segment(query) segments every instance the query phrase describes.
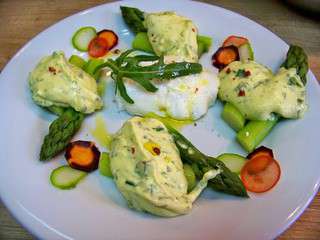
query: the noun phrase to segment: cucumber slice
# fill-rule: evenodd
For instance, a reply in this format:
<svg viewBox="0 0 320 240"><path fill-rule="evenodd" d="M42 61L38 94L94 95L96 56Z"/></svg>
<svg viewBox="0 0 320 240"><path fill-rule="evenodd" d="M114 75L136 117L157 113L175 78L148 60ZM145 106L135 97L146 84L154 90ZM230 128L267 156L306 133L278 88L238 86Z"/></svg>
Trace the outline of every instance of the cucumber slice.
<svg viewBox="0 0 320 240"><path fill-rule="evenodd" d="M246 158L240 155L231 153L225 153L220 155L216 158L223 162L226 166L228 168L233 172L239 174L246 161Z"/></svg>
<svg viewBox="0 0 320 240"><path fill-rule="evenodd" d="M184 174L187 180L188 186L188 192L190 192L196 185L196 177L192 167L188 164L183 164L183 166Z"/></svg>
<svg viewBox="0 0 320 240"><path fill-rule="evenodd" d="M82 58L76 55L72 55L69 59L68 61L72 64L82 69L83 69L87 62Z"/></svg>
<svg viewBox="0 0 320 240"><path fill-rule="evenodd" d="M244 127L245 123L245 118L239 110L230 103L226 103L224 106L223 111L221 115L225 122L237 132Z"/></svg>
<svg viewBox="0 0 320 240"><path fill-rule="evenodd" d="M70 166L66 165L64 165L53 170L50 177L50 182L51 180L52 185L60 189L71 189L76 187L80 180L84 178L87 174L86 172L71 168Z"/></svg>
<svg viewBox="0 0 320 240"><path fill-rule="evenodd" d="M102 152L100 156L99 165L99 171L101 175L112 178L113 176L111 171L110 162L109 154L105 152Z"/></svg>
<svg viewBox="0 0 320 240"><path fill-rule="evenodd" d="M73 45L77 50L85 52L88 51L88 46L90 42L93 38L97 36L97 33L95 28L87 26L88 27L83 27L77 30L74 34L72 38L72 43Z"/></svg>
<svg viewBox="0 0 320 240"><path fill-rule="evenodd" d="M251 152L258 146L263 139L267 136L278 121L279 117L275 116L276 117L272 120L264 121L249 121L244 128L241 129L238 133L236 137L238 141L246 151Z"/></svg>
<svg viewBox="0 0 320 240"><path fill-rule="evenodd" d="M254 53L252 48L250 44L251 43L246 43L242 45L238 48L238 49L240 60L241 61L245 61L252 60L253 62L254 58Z"/></svg>

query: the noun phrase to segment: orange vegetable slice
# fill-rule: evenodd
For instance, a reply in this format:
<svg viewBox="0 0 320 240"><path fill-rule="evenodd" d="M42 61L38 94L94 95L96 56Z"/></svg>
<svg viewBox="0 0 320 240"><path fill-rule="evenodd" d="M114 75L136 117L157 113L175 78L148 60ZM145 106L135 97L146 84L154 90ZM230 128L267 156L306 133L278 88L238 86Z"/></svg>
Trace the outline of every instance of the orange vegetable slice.
<svg viewBox="0 0 320 240"><path fill-rule="evenodd" d="M226 47L221 47L216 51L212 57L212 64L220 70L222 69L232 62L235 61L239 60L239 54L238 49L234 46L228 46Z"/></svg>
<svg viewBox="0 0 320 240"><path fill-rule="evenodd" d="M99 32L98 33L98 37L102 38L106 40L108 44L108 50L112 49L113 47L117 45L118 41L118 37L116 33L111 30L110 30L107 29L103 30Z"/></svg>
<svg viewBox="0 0 320 240"><path fill-rule="evenodd" d="M68 144L66 150L65 157L70 167L88 172L92 171L98 168L98 165L100 156L100 152L97 148L93 142L87 141L83 141L79 140L79 141L72 142Z"/></svg>

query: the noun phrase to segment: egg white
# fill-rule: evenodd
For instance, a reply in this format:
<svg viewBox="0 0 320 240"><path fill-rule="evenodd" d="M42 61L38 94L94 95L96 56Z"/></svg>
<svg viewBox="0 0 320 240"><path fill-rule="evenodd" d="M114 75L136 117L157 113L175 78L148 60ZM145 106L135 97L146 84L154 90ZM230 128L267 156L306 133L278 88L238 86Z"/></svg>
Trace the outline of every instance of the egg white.
<svg viewBox="0 0 320 240"><path fill-rule="evenodd" d="M176 78L168 80L153 80L153 84L159 89L155 92L148 92L141 87L141 86L129 79L124 80L128 95L133 99L134 104L127 103L118 93L116 97L116 100L121 109L128 111L131 115L145 115L149 113L154 113L160 116L184 120L194 120L198 119L207 113L209 107L213 105L216 99L219 85L219 81L217 75L205 69L200 73Z"/></svg>

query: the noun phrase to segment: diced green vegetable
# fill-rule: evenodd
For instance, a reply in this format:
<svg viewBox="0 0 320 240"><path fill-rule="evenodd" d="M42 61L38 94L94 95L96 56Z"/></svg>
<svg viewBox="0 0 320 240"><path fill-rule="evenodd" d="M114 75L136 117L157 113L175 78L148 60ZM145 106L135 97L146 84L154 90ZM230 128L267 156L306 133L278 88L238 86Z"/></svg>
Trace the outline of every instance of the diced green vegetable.
<svg viewBox="0 0 320 240"><path fill-rule="evenodd" d="M105 176L108 177L112 178L113 176L111 171L110 162L109 154L105 152L102 152L100 156L99 165L99 170L100 174Z"/></svg>
<svg viewBox="0 0 320 240"><path fill-rule="evenodd" d="M68 61L72 64L82 69L83 69L87 62L82 58L76 55L72 55L69 59Z"/></svg>
<svg viewBox="0 0 320 240"><path fill-rule="evenodd" d="M220 155L216 158L223 162L226 166L228 168L233 172L239 174L246 161L246 158L240 155L231 153L225 153Z"/></svg>
<svg viewBox="0 0 320 240"><path fill-rule="evenodd" d="M225 122L237 132L244 127L246 119L245 121L245 119L241 112L234 106L230 103L226 103L224 106L223 111L221 115Z"/></svg>
<svg viewBox="0 0 320 240"><path fill-rule="evenodd" d="M102 59L90 59L84 67L83 70L89 74L96 79L98 79L100 75L100 71L95 72L96 68L104 63L104 60Z"/></svg>
<svg viewBox="0 0 320 240"><path fill-rule="evenodd" d="M244 44L239 47L238 46L239 56L240 60L243 61L254 60L254 53L252 48L249 42Z"/></svg>
<svg viewBox="0 0 320 240"><path fill-rule="evenodd" d="M72 43L75 48L80 51L86 52L88 50L88 46L90 42L97 34L96 29L92 27L82 27L75 32L72 38Z"/></svg>
<svg viewBox="0 0 320 240"><path fill-rule="evenodd" d="M211 37L198 35L197 37L198 49L198 57L200 58L202 54L206 53L207 52L208 52L212 44L212 39Z"/></svg>
<svg viewBox="0 0 320 240"><path fill-rule="evenodd" d="M190 165L185 163L184 165L183 163L184 174L187 180L188 186L188 192L190 192L196 185L196 177L194 172L191 166Z"/></svg>
<svg viewBox="0 0 320 240"><path fill-rule="evenodd" d="M253 121L255 120L250 121L238 132L237 137L236 137L238 141L246 151L250 152L254 150L269 133L278 121L278 116L274 116L276 117L272 120L264 121Z"/></svg>
<svg viewBox="0 0 320 240"><path fill-rule="evenodd" d="M50 176L50 180L53 186L54 186L60 189L70 189L75 188L79 181L83 179L87 174L86 172L71 168L70 166L66 165L64 165L53 170Z"/></svg>
<svg viewBox="0 0 320 240"><path fill-rule="evenodd" d="M146 32L139 32L135 37L132 43L132 48L146 52L150 53L154 53L152 46L150 43Z"/></svg>

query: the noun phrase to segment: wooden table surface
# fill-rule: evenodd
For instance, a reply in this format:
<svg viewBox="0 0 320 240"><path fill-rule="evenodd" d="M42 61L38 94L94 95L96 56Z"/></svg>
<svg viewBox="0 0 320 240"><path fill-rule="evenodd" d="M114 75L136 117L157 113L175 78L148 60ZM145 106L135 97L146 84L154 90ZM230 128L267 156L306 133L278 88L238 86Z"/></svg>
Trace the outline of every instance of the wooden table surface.
<svg viewBox="0 0 320 240"><path fill-rule="evenodd" d="M0 70L2 70L10 58L26 43L33 37L46 28L59 20L64 18L81 10L104 3L109 1L95 0L0 0ZM320 19L316 17L310 17L310 13L305 15L298 11L289 7L281 1L223 0L210 0L206 2L232 10L250 18L255 21L268 28L287 42L301 45L306 51L309 57L310 68L316 76L319 81L320 79ZM320 239L320 194L318 193L314 200L298 220L287 230L277 239ZM32 239L34 238L15 221L10 215L1 202L0 205L0 239L13 240L21 240Z"/></svg>

